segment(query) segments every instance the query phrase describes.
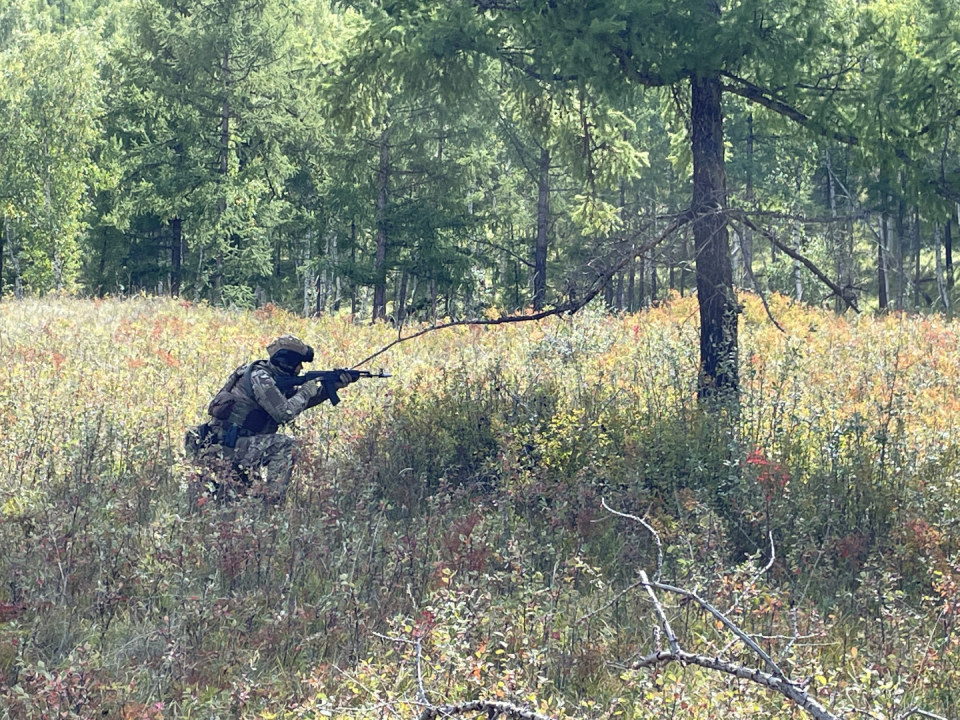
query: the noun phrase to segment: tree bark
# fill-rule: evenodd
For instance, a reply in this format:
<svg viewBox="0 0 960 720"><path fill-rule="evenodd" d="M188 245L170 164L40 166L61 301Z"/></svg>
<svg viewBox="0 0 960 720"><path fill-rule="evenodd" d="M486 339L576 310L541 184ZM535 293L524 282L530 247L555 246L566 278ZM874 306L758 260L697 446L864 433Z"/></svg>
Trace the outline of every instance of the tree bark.
<svg viewBox="0 0 960 720"><path fill-rule="evenodd" d="M881 312L886 312L889 308L889 295L887 282L886 255L886 247L888 243L889 229L889 216L884 208L881 217L881 232L878 244L877 266L878 276L878 307Z"/></svg>
<svg viewBox="0 0 960 720"><path fill-rule="evenodd" d="M837 232L836 221L830 224L829 233L831 252L834 256L835 275L838 284L842 286L845 280L843 270L844 264L842 258L843 253L841 243L837 241ZM836 192L830 152L829 147L825 153L826 178L828 201L832 220L836 220L837 214ZM835 312L843 312L843 301L841 297L835 297Z"/></svg>
<svg viewBox="0 0 960 720"><path fill-rule="evenodd" d="M754 143L755 137L753 125L753 116L751 112L747 118L748 129L747 142L747 173L745 195L746 206L750 210L755 210L755 193L753 176L754 156ZM752 264L753 258L753 230L745 226L741 238L742 260L743 267L746 278L753 278ZM759 291L759 287L754 289Z"/></svg>
<svg viewBox="0 0 960 720"><path fill-rule="evenodd" d="M380 139L379 165L377 181L376 224L376 244L374 264L375 280L372 314L372 321L383 320L386 314L386 270L385 266L388 237L387 219L388 189L390 163L389 126L385 120Z"/></svg>
<svg viewBox="0 0 960 720"><path fill-rule="evenodd" d="M311 267L311 254L314 232L311 228L305 232L302 249L303 273L302 295L303 307L302 313L304 317L308 317L319 314L321 292L319 276L314 277Z"/></svg>
<svg viewBox="0 0 960 720"><path fill-rule="evenodd" d="M182 278L182 219L178 217L174 217L169 222L172 234L171 245L171 262L170 293L171 297L178 297L180 293Z"/></svg>
<svg viewBox="0 0 960 720"><path fill-rule="evenodd" d="M935 264L936 280L940 299L945 311L949 312L951 309L949 297L943 271L940 225L938 221L934 226Z"/></svg>
<svg viewBox="0 0 960 720"><path fill-rule="evenodd" d="M538 197L537 212L537 223L534 253L533 300L533 310L537 312L542 311L546 296L546 266L548 243L549 197L549 168L550 160L549 151L542 147L539 163Z"/></svg>
<svg viewBox="0 0 960 720"><path fill-rule="evenodd" d="M739 388L738 365L738 318L739 308L733 289L729 237L724 211L726 207L726 183L724 159L720 73L705 74L691 77L691 116L693 163L693 228L696 256L696 277L700 316L700 369L698 381L698 394L701 399L736 400Z"/></svg>
<svg viewBox="0 0 960 720"><path fill-rule="evenodd" d="M230 48L225 48L221 66L223 82L223 97L221 102L219 162L218 170L223 186L218 208L218 220L226 213L227 206L226 191L227 177L229 173L229 156L231 137L231 105L230 100L232 84ZM217 253L215 264L216 269L213 279L213 292L215 302L222 302L223 294L223 272L225 260L223 250L219 249Z"/></svg>
<svg viewBox="0 0 960 720"><path fill-rule="evenodd" d="M409 273L404 269L401 273L401 279L397 290L396 305L394 313L397 327L402 327L406 319L406 310Z"/></svg>
<svg viewBox="0 0 960 720"><path fill-rule="evenodd" d="M905 203L902 196L898 199L896 225L896 250L894 258L896 264L897 284L897 293L895 305L896 310L902 311L905 307L906 289L906 274L904 264L904 260L906 244L905 217ZM901 173L901 189L904 181Z"/></svg>
<svg viewBox="0 0 960 720"><path fill-rule="evenodd" d="M914 266L913 281L913 310L918 311L920 307L921 283L921 223L920 219L919 208L915 207L914 212L913 245L911 249L913 253Z"/></svg>
<svg viewBox="0 0 960 720"><path fill-rule="evenodd" d="M944 244L945 262L946 282L949 289L953 289L954 279L953 267L952 244L952 219L948 219L945 228ZM960 206L958 206L958 220L960 220Z"/></svg>

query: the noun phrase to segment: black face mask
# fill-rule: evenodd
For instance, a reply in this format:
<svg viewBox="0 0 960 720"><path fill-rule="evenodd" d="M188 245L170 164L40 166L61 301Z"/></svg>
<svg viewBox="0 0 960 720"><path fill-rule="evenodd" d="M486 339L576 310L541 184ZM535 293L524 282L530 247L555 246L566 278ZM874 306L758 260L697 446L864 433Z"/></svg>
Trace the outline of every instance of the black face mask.
<svg viewBox="0 0 960 720"><path fill-rule="evenodd" d="M312 362L314 356L312 348L308 348L309 352L305 355L286 348L277 351L270 359L271 363L283 371L289 374L293 374L296 370L297 366L305 362Z"/></svg>

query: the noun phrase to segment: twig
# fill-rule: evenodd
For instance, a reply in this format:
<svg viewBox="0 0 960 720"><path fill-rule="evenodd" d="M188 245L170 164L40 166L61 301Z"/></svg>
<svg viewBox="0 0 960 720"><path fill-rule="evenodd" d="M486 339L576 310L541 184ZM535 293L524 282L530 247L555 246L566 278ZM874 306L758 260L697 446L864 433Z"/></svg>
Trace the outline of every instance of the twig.
<svg viewBox="0 0 960 720"><path fill-rule="evenodd" d="M700 597L697 593L662 583L651 583L655 588L680 595L695 602L710 613L739 638L762 659L770 672L781 678L785 677L782 671L769 655L748 635L722 613Z"/></svg>
<svg viewBox="0 0 960 720"><path fill-rule="evenodd" d="M798 685L782 677L714 658L682 651L678 652L661 651L647 656L632 665L630 669L639 669L672 662L678 662L695 665L709 669L723 672L738 678L749 680L778 692L806 711L817 720L839 720Z"/></svg>
<svg viewBox="0 0 960 720"><path fill-rule="evenodd" d="M661 604L653 591L653 587L649 581L645 572L641 570L640 575L642 582L654 604L655 610L660 620L662 626L667 635L668 643L672 652L676 654L681 653L677 639L670 625L665 612Z"/></svg>
<svg viewBox="0 0 960 720"><path fill-rule="evenodd" d="M611 508L606 504L605 499L601 498L601 505L609 512L613 514L624 518L633 520L644 526L652 535L657 545L658 553L657 570L654 578L656 582L660 582L663 563L663 550L661 541L659 535L652 526L647 523L644 519L634 515L617 511Z"/></svg>
<svg viewBox="0 0 960 720"><path fill-rule="evenodd" d="M427 697L423 681L422 664L422 639L410 640L403 638L387 636L376 632L372 632L373 636L389 641L414 645L416 654L416 668L418 688L418 702L429 707L431 704Z"/></svg>
<svg viewBox="0 0 960 720"><path fill-rule="evenodd" d="M745 263L744 267L746 268L747 274L754 289L760 299L768 317L773 324L781 333L786 334L786 332L773 315L768 303L765 295L760 288L753 271L751 263Z"/></svg>
<svg viewBox="0 0 960 720"><path fill-rule="evenodd" d="M898 720L905 720L913 715L918 715L936 720L949 720L945 717L922 709L916 706L913 706L902 715L898 716Z"/></svg>
<svg viewBox="0 0 960 720"><path fill-rule="evenodd" d="M752 585L756 582L759 577L769 571L775 561L775 546L773 538L772 531L768 531L768 538L770 545L770 557L768 563L761 569L754 573L750 580L744 587ZM743 598L742 594L734 603L731 607L727 609L725 614L730 614L738 607L740 602Z"/></svg>
<svg viewBox="0 0 960 720"><path fill-rule="evenodd" d="M365 691L366 691L369 696L374 697L375 693L368 687L360 681L357 677L343 669L335 665L331 665L335 670L353 682ZM395 715L400 715L400 713L389 705L388 709Z"/></svg>
<svg viewBox="0 0 960 720"><path fill-rule="evenodd" d="M598 608L577 619L576 624L581 624L613 605L623 597L631 592L638 587L643 584L643 580L638 580L621 591L608 601Z"/></svg>

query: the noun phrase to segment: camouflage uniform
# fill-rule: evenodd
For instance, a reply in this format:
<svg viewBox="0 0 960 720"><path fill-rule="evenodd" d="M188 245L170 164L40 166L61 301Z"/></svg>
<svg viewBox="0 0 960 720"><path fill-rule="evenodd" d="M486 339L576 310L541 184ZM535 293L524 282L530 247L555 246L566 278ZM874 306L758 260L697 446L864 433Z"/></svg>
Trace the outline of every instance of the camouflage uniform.
<svg viewBox="0 0 960 720"><path fill-rule="evenodd" d="M239 474L241 483L250 487L270 504L282 504L300 450L299 443L295 438L277 433L280 426L291 421L306 409L314 407L327 399L327 393L313 382L302 385L288 397L277 387L275 377L282 375L298 375L302 362L313 361L313 350L292 336L283 336L267 347L272 359L237 368L208 407L211 418L203 431L201 426L190 431L186 441L188 452L202 466L214 468L218 465L229 465ZM204 431L207 437L198 438Z"/></svg>

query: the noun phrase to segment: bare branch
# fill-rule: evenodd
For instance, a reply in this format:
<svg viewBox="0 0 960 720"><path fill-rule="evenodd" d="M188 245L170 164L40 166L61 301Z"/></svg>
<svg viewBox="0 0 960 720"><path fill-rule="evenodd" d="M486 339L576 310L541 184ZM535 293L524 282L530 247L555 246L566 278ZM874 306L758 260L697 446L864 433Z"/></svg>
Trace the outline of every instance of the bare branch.
<svg viewBox="0 0 960 720"><path fill-rule="evenodd" d="M853 135L820 127L812 123L810 117L798 109L775 97L771 91L725 71L722 75L732 80L737 84L722 84L722 90L738 95L750 101L767 108L796 122L801 125L810 126L822 136L831 138L848 145L859 145L859 138Z"/></svg>
<svg viewBox="0 0 960 720"><path fill-rule="evenodd" d="M463 326L485 326L509 324L540 320L552 316L564 314L572 315L587 305L599 294L618 272L624 268L633 260L655 247L692 219L692 213L688 211L676 216L671 223L653 238L631 251L605 271L599 273L583 295L571 298L566 302L544 311L528 314L505 315L494 319L473 319L453 321L423 328L407 336L401 336L402 326L398 332L398 338L354 365L353 369L358 368L401 343L408 341L437 330Z"/></svg>
<svg viewBox="0 0 960 720"><path fill-rule="evenodd" d="M727 215L741 222L751 229L762 234L766 239L787 255L803 264L824 284L832 290L849 307L859 313L854 290L849 287L842 287L833 281L810 260L778 239L773 233L760 227L755 223L742 211L738 209L727 209Z"/></svg>
<svg viewBox="0 0 960 720"><path fill-rule="evenodd" d="M645 572L641 570L640 575L641 580L649 595L654 604L655 610L660 620L662 626L667 635L668 643L673 653L680 654L679 644L666 616L664 609L653 591L653 587L649 581Z"/></svg>
<svg viewBox="0 0 960 720"><path fill-rule="evenodd" d="M630 669L639 669L672 662L677 662L698 666L728 674L738 678L749 680L778 692L806 711L817 720L839 720L800 686L784 678L740 665L714 658L682 651L678 652L661 651L647 656L632 665Z"/></svg>
<svg viewBox="0 0 960 720"><path fill-rule="evenodd" d="M921 709L916 706L914 706L904 713L898 716L898 720L905 720L914 715L919 715L923 717L931 718L933 720L947 720L947 718L943 716Z"/></svg>
<svg viewBox="0 0 960 720"><path fill-rule="evenodd" d="M851 214L834 217L818 216L807 216L802 213L788 213L779 211L765 210L758 210L756 211L742 211L747 215L754 218L760 217L781 220L786 220L803 224L821 224L844 223L862 219L864 215L863 211ZM831 171L835 182L838 182L835 174Z"/></svg>
<svg viewBox="0 0 960 720"><path fill-rule="evenodd" d="M773 315L768 303L765 295L760 288L750 264L745 264L747 273L754 290L761 300L763 306L769 319L773 324L781 333L786 334L786 332Z"/></svg>
<svg viewBox="0 0 960 720"><path fill-rule="evenodd" d="M495 718L500 715L521 720L554 720L554 719L525 708L504 702L477 700L457 704L426 707L419 716L419 720L433 720L437 718L473 713L486 713L491 718Z"/></svg>
<svg viewBox="0 0 960 720"><path fill-rule="evenodd" d="M633 583L618 593L612 598L598 608L577 619L577 624L581 624L609 607L613 605L623 597L631 592L636 588L643 584L644 581L642 579Z"/></svg>
<svg viewBox="0 0 960 720"><path fill-rule="evenodd" d="M657 568L654 580L658 583L661 578L663 562L663 550L661 541L659 535L654 528L643 519L637 516L614 510L606 504L605 499L601 498L601 505L609 512L618 516L636 521L651 533L656 543L658 551L658 557Z"/></svg>
<svg viewBox="0 0 960 720"><path fill-rule="evenodd" d="M738 637L755 653L762 659L770 672L781 678L785 677L782 671L769 655L751 638L726 616L698 595L697 593L663 583L652 583L655 588L679 595L695 602L710 613L734 634Z"/></svg>

